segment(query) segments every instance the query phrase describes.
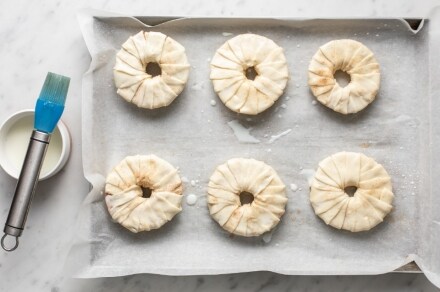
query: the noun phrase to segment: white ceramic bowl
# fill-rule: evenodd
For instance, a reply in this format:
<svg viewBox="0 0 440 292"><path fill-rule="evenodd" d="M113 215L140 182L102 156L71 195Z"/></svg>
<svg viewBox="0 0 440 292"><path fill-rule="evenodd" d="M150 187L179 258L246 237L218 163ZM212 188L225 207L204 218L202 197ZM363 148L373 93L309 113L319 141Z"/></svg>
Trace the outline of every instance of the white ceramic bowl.
<svg viewBox="0 0 440 292"><path fill-rule="evenodd" d="M21 168L21 164L24 159L25 154L31 133L33 128L34 110L23 110L13 114L7 118L0 128L0 165L7 174L14 178L18 179ZM39 181L44 180L51 177L60 171L64 166L69 158L71 146L70 136L67 128L64 123L60 119L50 141L55 143L49 143L49 148L44 161L51 160L48 167L44 164L40 174ZM23 128L26 124L26 131L29 131L29 138L15 147L14 143L17 139L17 132L20 132L21 138L25 133L22 131L14 131L19 127ZM50 154L53 154L50 158L46 157Z"/></svg>

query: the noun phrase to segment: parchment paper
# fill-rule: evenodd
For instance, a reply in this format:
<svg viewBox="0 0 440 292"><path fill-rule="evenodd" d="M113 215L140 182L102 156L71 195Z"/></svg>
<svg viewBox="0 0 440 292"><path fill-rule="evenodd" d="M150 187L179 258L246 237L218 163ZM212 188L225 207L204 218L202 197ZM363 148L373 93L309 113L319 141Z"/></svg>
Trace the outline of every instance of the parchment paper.
<svg viewBox="0 0 440 292"><path fill-rule="evenodd" d="M439 61L433 50L438 47L438 32L430 24L438 13L418 31L411 30L404 20L317 20L267 19L215 19L197 18L176 20L149 27L138 19L89 10L79 14L79 21L92 58L91 66L83 81L83 162L85 175L93 187L84 202L79 217L77 239L69 255L68 264L76 277L101 277L143 273L178 275L211 274L266 270L287 274L375 274L389 272L414 259L432 281L439 285L440 263L439 243L440 232L438 208L440 202L434 188L440 186L436 179L438 158L438 117L430 112L440 101L432 99L438 91L438 68L430 66L429 57ZM380 225L368 232L354 233L337 230L328 226L314 214L309 202L309 188L307 180L320 161L329 155L343 150L365 153L384 165L391 176L395 195L394 209ZM106 210L102 193L106 175L124 156L151 153L158 155L180 169L180 175L186 181L184 195L195 194L199 199L194 207L183 202L183 211L159 230L134 235L113 221ZM206 203L206 185L215 167L233 157L250 157L264 161L274 168L287 186L288 206L281 222L270 234L256 238L245 238L229 235L210 217ZM269 37L284 48L291 76L286 91L273 107L256 117L239 115L227 109L214 92L209 77L209 62L215 51L228 39L246 31ZM125 39L143 29L163 32L184 45L191 66L190 78L184 91L169 107L155 110L140 109L117 96L112 73L116 54ZM377 99L363 111L354 115L344 116L314 102L314 98L307 85L307 70L309 61L320 45L332 39L350 38L361 41L373 51L381 66L381 86ZM228 123L234 120L250 130L250 134L261 142L252 144L240 143ZM292 130L269 144L272 136ZM295 184L299 190L292 191L290 184Z"/></svg>

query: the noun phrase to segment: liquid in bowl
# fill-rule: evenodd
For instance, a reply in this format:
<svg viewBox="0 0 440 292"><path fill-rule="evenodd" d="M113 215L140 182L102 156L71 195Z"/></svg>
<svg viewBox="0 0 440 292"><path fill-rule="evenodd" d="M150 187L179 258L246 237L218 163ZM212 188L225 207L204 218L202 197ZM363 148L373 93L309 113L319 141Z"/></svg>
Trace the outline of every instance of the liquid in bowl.
<svg viewBox="0 0 440 292"><path fill-rule="evenodd" d="M34 114L33 110L24 110L13 115L5 122L0 130L1 141L0 148L1 165L6 172L13 177L18 178L26 153L34 124ZM40 180L48 178L55 174L64 166L70 151L70 137L64 124L60 121L52 134L50 141L39 176Z"/></svg>

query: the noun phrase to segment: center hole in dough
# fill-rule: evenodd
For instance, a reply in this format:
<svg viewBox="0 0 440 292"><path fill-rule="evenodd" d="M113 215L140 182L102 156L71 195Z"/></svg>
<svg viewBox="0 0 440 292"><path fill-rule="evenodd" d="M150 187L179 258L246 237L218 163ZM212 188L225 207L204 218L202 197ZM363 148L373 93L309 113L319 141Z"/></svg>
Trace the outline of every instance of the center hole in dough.
<svg viewBox="0 0 440 292"><path fill-rule="evenodd" d="M351 79L349 74L341 70L337 70L334 75L334 77L337 82L341 87L345 87L346 86L350 83Z"/></svg>
<svg viewBox="0 0 440 292"><path fill-rule="evenodd" d="M344 191L348 196L353 197L356 191L357 191L357 187L353 186L349 186L345 188Z"/></svg>
<svg viewBox="0 0 440 292"><path fill-rule="evenodd" d="M239 194L241 205L247 204L251 204L254 200L254 195L248 192L244 191Z"/></svg>
<svg viewBox="0 0 440 292"><path fill-rule="evenodd" d="M252 67L254 66L250 67L245 70L245 74L246 78L250 80L254 80L258 74L254 67Z"/></svg>
<svg viewBox="0 0 440 292"><path fill-rule="evenodd" d="M152 62L151 62L147 64L146 69L146 73L153 76L153 77L161 75L161 69L158 63Z"/></svg>
<svg viewBox="0 0 440 292"><path fill-rule="evenodd" d="M147 187L142 187L142 193L143 193L142 197L145 198L150 198L152 193L152 189L151 189Z"/></svg>

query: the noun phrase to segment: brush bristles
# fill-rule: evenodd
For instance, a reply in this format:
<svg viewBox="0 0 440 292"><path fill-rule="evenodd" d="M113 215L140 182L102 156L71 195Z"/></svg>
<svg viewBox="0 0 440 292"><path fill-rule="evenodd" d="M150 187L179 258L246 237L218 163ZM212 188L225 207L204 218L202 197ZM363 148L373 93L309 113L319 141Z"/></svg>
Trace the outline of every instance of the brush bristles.
<svg viewBox="0 0 440 292"><path fill-rule="evenodd" d="M60 75L49 72L46 77L43 87L40 93L39 99L52 102L60 105L64 105L68 90L70 82L70 78Z"/></svg>

